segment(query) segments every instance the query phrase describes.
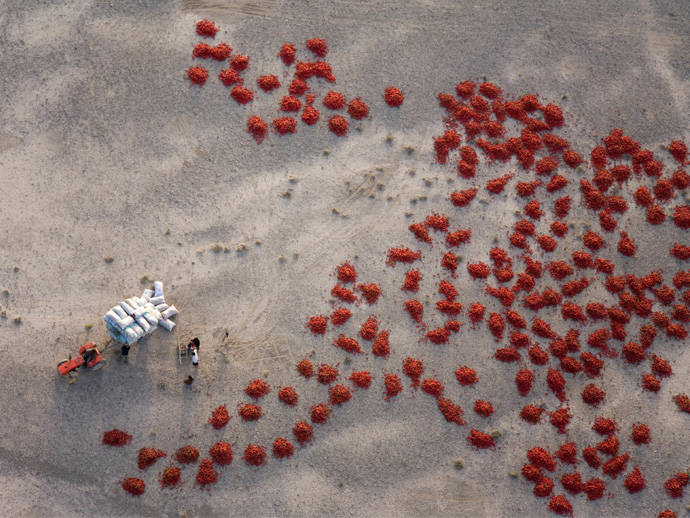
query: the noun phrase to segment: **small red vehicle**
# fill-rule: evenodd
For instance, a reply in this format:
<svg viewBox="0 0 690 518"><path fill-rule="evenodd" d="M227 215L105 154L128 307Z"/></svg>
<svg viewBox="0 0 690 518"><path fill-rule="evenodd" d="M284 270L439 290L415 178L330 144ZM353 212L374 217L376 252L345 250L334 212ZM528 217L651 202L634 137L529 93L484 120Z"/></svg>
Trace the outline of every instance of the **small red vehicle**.
<svg viewBox="0 0 690 518"><path fill-rule="evenodd" d="M70 382L74 381L73 376L75 372L78 368L83 367L87 370L94 371L101 369L105 363L104 359L96 346L92 341L81 347L79 351L79 355L74 358L71 357L58 363L58 370L61 376L70 376Z"/></svg>

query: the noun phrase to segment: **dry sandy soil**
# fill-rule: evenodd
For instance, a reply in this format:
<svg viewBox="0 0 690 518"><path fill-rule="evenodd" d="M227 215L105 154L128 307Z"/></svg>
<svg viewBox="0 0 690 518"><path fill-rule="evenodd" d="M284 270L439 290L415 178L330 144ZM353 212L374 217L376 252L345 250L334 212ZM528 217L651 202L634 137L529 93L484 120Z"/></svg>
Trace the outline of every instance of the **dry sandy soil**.
<svg viewBox="0 0 690 518"><path fill-rule="evenodd" d="M473 228L473 241L461 249L466 261L487 261L491 246L508 247L507 235L522 204L511 182L503 195L488 196L484 183L519 166L482 164L473 183L457 177L453 165L435 164L433 138L445 131L436 93L452 93L459 80L488 78L513 96L535 93L564 107L566 126L559 132L585 157L602 136L618 126L673 167L670 155L659 146L689 135L690 18L684 1L532 2L286 0L72 1L4 0L0 5L1 68L0 163L2 210L0 269L1 341L0 516L548 516L547 500L533 497L531 484L517 476L528 449L539 444L553 451L567 439L547 422L532 427L517 417L527 400L517 394L513 380L518 367L493 360L496 345L485 324L472 330L467 322L445 347L425 342L402 307L404 266L386 267L386 249L406 245L426 253L419 267L428 283L419 295L436 301L434 281L444 244L430 248L415 241L406 227L434 212L450 215L452 228ZM576 516L651 516L668 507L685 517L688 497L672 500L662 486L675 471L688 469L687 433L690 416L676 411L671 395L690 391L687 347L660 334L653 351L671 361L675 373L656 395L641 390L639 376L650 369L613 361L596 383L608 393L603 408L587 408L578 396L588 379L568 377L573 420L567 437L581 448L598 440L589 428L600 413L618 419L622 450L632 453L628 471L640 465L648 485L643 492L629 496L621 477L603 477L613 497L589 502L584 495L570 497ZM313 90L322 96L330 87L370 104L371 118L351 125L347 139L330 134L324 121L283 138L271 133L260 146L246 132L246 117L257 114L272 120L289 79L276 53L284 41L297 44L299 60L310 58L303 41L316 36L327 39L337 86L314 80ZM175 331L158 330L147 344L132 350L130 365L117 364L117 347L106 350L107 367L69 385L57 375L56 363L87 341L107 344L102 315L120 299L140 294L148 280L163 280L168 298L181 310ZM309 316L329 313L335 266L345 261L354 263L362 282L379 282L384 294L376 306L352 306L354 317L341 331L355 337L361 323L374 312L391 335L391 357L356 355L346 364L344 352L330 345L336 331L315 338L304 331ZM284 462L269 457L268 466L253 469L239 458L248 443L269 446L329 395L325 386L298 376L294 364L309 354L313 363L340 363L343 381L351 370L369 369L376 380L315 429L315 441ZM212 76L204 87L191 87L185 77L196 42L195 21L211 18L222 30L216 37L249 57L248 86L261 74L277 74L285 86L271 95L258 92L252 105L238 107L216 77L222 65L204 61ZM172 452L190 442L205 452L218 439L233 443L235 460L208 491L194 486L195 466L184 468L182 490L161 490L156 479L170 457L143 472L137 468L136 450L147 445ZM637 240L637 259L626 259L608 245L619 274L663 269L666 283L683 264L666 253L673 242L688 244L687 235L671 223L656 228L644 223L644 212L634 206L619 223ZM424 359L426 373L446 383L446 395L465 408L466 427L445 422L431 397L408 387L389 403L383 400L383 373L398 372L407 355ZM260 403L267 415L256 423L242 423L234 406L248 400L242 390L251 379L265 377L273 391ZM177 364L176 344L196 335L203 342L194 393L184 393L182 382L193 366ZM575 205L570 220L573 226L562 247L568 257L586 228L599 228L591 213ZM498 309L461 265L456 282L464 306L480 300ZM496 450L474 451L464 440L471 428L503 431ZM473 184L481 188L471 208L457 209L447 201L450 192ZM103 431L124 428L135 437L126 449L102 446ZM476 368L481 382L470 390L459 387L452 372L464 363ZM652 444L640 448L629 441L631 424L638 420L652 427ZM559 408L539 369L531 402ZM213 408L226 403L234 418L217 432L207 424ZM144 478L148 491L139 498L124 493L119 484L128 475ZM402 108L387 108L381 94L388 85L399 86L406 95ZM277 401L277 388L294 385L301 399L294 410ZM477 398L491 401L498 410L487 420L471 410ZM582 172L567 172L575 197ZM585 479L598 475L581 460L578 467ZM588 296L608 295L599 285ZM453 469L456 458L463 458L464 470Z"/></svg>

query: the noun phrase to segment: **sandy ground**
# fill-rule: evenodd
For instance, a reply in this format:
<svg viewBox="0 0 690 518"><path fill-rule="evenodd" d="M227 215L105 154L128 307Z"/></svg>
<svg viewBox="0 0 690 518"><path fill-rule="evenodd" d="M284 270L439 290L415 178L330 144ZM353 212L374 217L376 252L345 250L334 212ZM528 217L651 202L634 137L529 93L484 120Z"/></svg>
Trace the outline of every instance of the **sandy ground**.
<svg viewBox="0 0 690 518"><path fill-rule="evenodd" d="M401 306L403 267L387 268L384 251L398 245L418 247L406 228L435 210L452 216L456 225L474 229L464 257L485 260L496 235L507 248L506 232L519 205L513 193L460 212L445 200L460 184L451 166L434 164L433 139L444 130L436 93L451 92L460 80L486 78L514 95L533 93L562 104L568 125L561 132L582 155L614 127L621 127L650 150L689 134L690 17L683 1L598 2L334 1L229 0L4 2L0 6L1 69L0 170L3 223L0 227L1 343L0 516L547 516L546 502L531 495L531 484L509 475L522 467L527 449L538 444L554 450L565 440L547 423L531 428L516 417L524 402L513 388L514 366L495 362L489 332L464 327L445 348L423 342ZM340 139L320 124L283 138L272 134L259 147L245 131L247 116L275 117L280 93L258 94L253 104L239 108L215 77L222 66L208 62L212 78L203 88L191 87L183 75L191 63L195 21L209 17L222 28L216 39L251 57L248 85L260 75L286 71L275 55L283 42L292 41L305 59L304 39L326 37L339 92L369 102L372 117ZM655 352L671 360L675 373L656 397L640 391L639 370L618 362L600 382L607 391L606 407L597 413L574 397L569 437L584 445L597 439L588 428L600 412L617 417L632 466L642 465L649 488L628 496L621 476L607 487L616 496L589 503L582 495L572 498L576 516L650 516L670 506L683 517L688 499L670 500L662 484L674 471L688 468L688 416L675 412L670 395L689 390L690 358L679 344L660 339ZM108 342L101 316L118 300L142 293L147 278L165 282L167 296L182 311L172 334L160 329L146 345L132 350L130 365L117 364L115 346L105 353L108 364L101 372L84 374L70 387L57 374L55 364L87 341ZM307 317L330 312L329 295L335 266L349 259L356 267L362 282L380 282L384 295L376 307L358 306L343 333L354 335L365 318L374 311L391 334L392 356L387 360L361 355L345 365L345 353L329 345L334 333L318 339L304 332ZM310 353L313 362L340 362L343 372L367 368L376 378L370 391L358 391L290 462L270 459L267 467L250 469L238 457L249 442L268 446L328 395L325 387L297 376L294 365ZM160 490L156 479L167 458L142 473L136 466L136 450L147 445L173 452L188 442L204 451L219 439L233 443L236 459L208 492L193 486L195 467L184 468L182 491ZM445 423L430 397L407 388L389 404L383 400L383 372L395 372L407 355L424 358L427 371L446 383L446 394L466 408L467 427ZM638 260L616 259L619 269L636 273L680 267L657 249L688 238L672 225L652 230L637 211L623 222L638 244ZM206 424L213 407L248 402L242 388L256 377L265 377L274 390L261 404L267 416L247 425L236 416L218 433ZM182 381L193 367L178 365L175 344L196 335L203 343L194 394L183 394ZM503 431L497 451L474 452L464 441L470 428ZM135 440L124 450L100 445L103 432L115 427L128 429ZM632 448L626 438L633 420L652 425L653 444ZM474 365L482 381L473 390L461 389L452 372L462 364ZM126 476L141 476L149 489L140 499L124 493L118 484ZM486 297L465 274L456 282L464 305ZM400 87L407 97L401 109L387 109L380 94L389 84ZM300 405L291 410L278 401L275 388L288 385L300 392ZM486 422L471 411L474 398L490 399L499 410ZM425 255L422 273L430 279L437 272L442 246ZM511 168L482 168L477 185ZM577 208L572 219L581 232L589 215ZM551 394L542 398L551 410L558 403ZM534 391L547 393L542 375ZM577 396L586 379L572 382ZM466 468L452 468L459 456Z"/></svg>

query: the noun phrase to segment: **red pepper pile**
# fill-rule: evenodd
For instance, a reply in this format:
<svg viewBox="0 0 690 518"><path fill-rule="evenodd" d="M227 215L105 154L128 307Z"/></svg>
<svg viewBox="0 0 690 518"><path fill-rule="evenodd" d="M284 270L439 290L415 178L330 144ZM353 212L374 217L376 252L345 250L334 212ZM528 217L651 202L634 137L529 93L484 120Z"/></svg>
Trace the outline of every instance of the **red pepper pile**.
<svg viewBox="0 0 690 518"><path fill-rule="evenodd" d="M138 478L130 477L124 479L121 484L122 489L127 492L135 496L140 496L145 492L146 486L143 480Z"/></svg>
<svg viewBox="0 0 690 518"><path fill-rule="evenodd" d="M154 464L158 458L161 458L167 456L166 452L162 450L158 450L151 448L141 448L138 453L138 465L139 469L143 470Z"/></svg>
<svg viewBox="0 0 690 518"><path fill-rule="evenodd" d="M182 447L181 447L176 451L174 456L177 461L181 464L185 464L192 463L197 461L199 457L199 450L195 447L191 445L187 445Z"/></svg>
<svg viewBox="0 0 690 518"><path fill-rule="evenodd" d="M296 391L295 391L293 387L288 386L281 389L278 394L280 400L284 403L289 406L295 406L298 402L298 395Z"/></svg>
<svg viewBox="0 0 690 518"><path fill-rule="evenodd" d="M129 444L132 439L132 435L118 429L114 429L110 431L104 432L102 442L103 444L111 446L123 447Z"/></svg>
<svg viewBox="0 0 690 518"><path fill-rule="evenodd" d="M264 414L260 406L255 405L251 404L246 404L239 407L238 413L244 422L248 422L255 421L261 418Z"/></svg>
<svg viewBox="0 0 690 518"><path fill-rule="evenodd" d="M215 472L212 460L207 458L202 460L199 465L199 468L195 478L197 483L203 487L207 485L216 483L218 479L218 474Z"/></svg>
<svg viewBox="0 0 690 518"><path fill-rule="evenodd" d="M267 456L266 452L264 448L258 445L250 444L245 450L242 459L245 460L246 464L252 466L261 466L267 464Z"/></svg>
<svg viewBox="0 0 690 518"><path fill-rule="evenodd" d="M229 414L225 405L221 405L214 410L212 416L209 420L209 422L215 430L221 429L228 423L230 418Z"/></svg>
<svg viewBox="0 0 690 518"><path fill-rule="evenodd" d="M274 457L282 459L283 458L288 458L292 456L294 452L294 447L291 442L281 437L279 437L274 441L273 446L273 453Z"/></svg>
<svg viewBox="0 0 690 518"><path fill-rule="evenodd" d="M180 468L173 466L167 466L163 471L159 479L162 487L171 487L179 485L181 481L181 472Z"/></svg>
<svg viewBox="0 0 690 518"><path fill-rule="evenodd" d="M261 379L254 379L243 391L249 396L257 400L263 397L270 392L270 386Z"/></svg>
<svg viewBox="0 0 690 518"><path fill-rule="evenodd" d="M209 453L210 456L215 463L222 466L231 464L233 457L233 452L232 448L230 444L226 442L217 442L210 448Z"/></svg>

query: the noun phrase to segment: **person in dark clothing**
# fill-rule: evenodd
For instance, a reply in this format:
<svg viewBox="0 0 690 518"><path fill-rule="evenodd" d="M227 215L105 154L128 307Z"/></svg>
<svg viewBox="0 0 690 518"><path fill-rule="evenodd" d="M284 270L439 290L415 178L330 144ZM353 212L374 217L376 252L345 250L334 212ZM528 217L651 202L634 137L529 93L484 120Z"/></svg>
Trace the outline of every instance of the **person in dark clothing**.
<svg viewBox="0 0 690 518"><path fill-rule="evenodd" d="M124 359L124 363L128 363L128 356L130 348L130 345L127 344L123 344L121 348L121 352L118 358L118 362L120 362Z"/></svg>
<svg viewBox="0 0 690 518"><path fill-rule="evenodd" d="M196 349L198 350L200 347L200 340L196 337L189 342L187 346L191 353L191 350Z"/></svg>
<svg viewBox="0 0 690 518"><path fill-rule="evenodd" d="M186 388L191 390L194 379L190 374L187 379L184 382Z"/></svg>
<svg viewBox="0 0 690 518"><path fill-rule="evenodd" d="M82 356L84 360L83 367L87 369L89 362L90 362L95 358L97 354L94 348L90 348L86 350L85 350Z"/></svg>

